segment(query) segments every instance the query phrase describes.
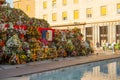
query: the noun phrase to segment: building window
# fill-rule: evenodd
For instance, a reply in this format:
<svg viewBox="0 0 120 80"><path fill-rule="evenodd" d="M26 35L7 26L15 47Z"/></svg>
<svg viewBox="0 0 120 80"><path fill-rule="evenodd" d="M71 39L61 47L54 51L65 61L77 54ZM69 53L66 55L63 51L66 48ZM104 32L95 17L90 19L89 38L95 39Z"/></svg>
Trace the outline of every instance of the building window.
<svg viewBox="0 0 120 80"><path fill-rule="evenodd" d="M56 5L56 0L52 0L52 7L55 7Z"/></svg>
<svg viewBox="0 0 120 80"><path fill-rule="evenodd" d="M45 0L43 3L43 7L44 9L47 8L47 2Z"/></svg>
<svg viewBox="0 0 120 80"><path fill-rule="evenodd" d="M63 5L67 5L67 0L63 0Z"/></svg>
<svg viewBox="0 0 120 80"><path fill-rule="evenodd" d="M79 11L78 10L74 10L74 19L79 19Z"/></svg>
<svg viewBox="0 0 120 80"><path fill-rule="evenodd" d="M18 2L17 7L20 8L20 4Z"/></svg>
<svg viewBox="0 0 120 80"><path fill-rule="evenodd" d="M92 41L93 29L92 27L87 27L86 30L86 40Z"/></svg>
<svg viewBox="0 0 120 80"><path fill-rule="evenodd" d="M66 11L62 13L62 18L63 20L67 20L67 12Z"/></svg>
<svg viewBox="0 0 120 80"><path fill-rule="evenodd" d="M92 9L91 8L87 8L86 11L86 16L88 17L92 17Z"/></svg>
<svg viewBox="0 0 120 80"><path fill-rule="evenodd" d="M105 16L107 13L107 11L106 6L101 6L101 16Z"/></svg>
<svg viewBox="0 0 120 80"><path fill-rule="evenodd" d="M120 14L120 3L118 4L117 5L117 13Z"/></svg>
<svg viewBox="0 0 120 80"><path fill-rule="evenodd" d="M26 8L26 9L29 14L31 10L31 8L28 4Z"/></svg>
<svg viewBox="0 0 120 80"><path fill-rule="evenodd" d="M74 0L74 2L75 4L79 3L79 0Z"/></svg>
<svg viewBox="0 0 120 80"><path fill-rule="evenodd" d="M58 14L54 13L52 15L52 21L56 21L57 19L57 15Z"/></svg>
<svg viewBox="0 0 120 80"><path fill-rule="evenodd" d="M45 13L43 16L44 21L45 20L47 20L47 15Z"/></svg>

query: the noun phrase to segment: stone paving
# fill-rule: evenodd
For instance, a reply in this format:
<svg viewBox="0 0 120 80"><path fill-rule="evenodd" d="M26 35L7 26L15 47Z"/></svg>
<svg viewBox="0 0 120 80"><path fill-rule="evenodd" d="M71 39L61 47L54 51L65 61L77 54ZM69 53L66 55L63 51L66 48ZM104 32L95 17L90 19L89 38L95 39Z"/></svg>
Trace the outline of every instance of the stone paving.
<svg viewBox="0 0 120 80"><path fill-rule="evenodd" d="M25 64L17 65L0 65L0 80L10 80L10 77L11 79L12 80L25 80L23 79L15 79L15 76L20 76L30 74L41 72L53 70L61 68L70 66L75 65L77 65L91 62L103 60L108 59L116 58L120 58L120 51L118 51L114 54L110 51L104 52L106 51L101 52L103 51L100 51L99 54L86 56L72 57L62 58L58 58L54 60L47 60L35 62L33 62ZM27 78L27 79L25 78L26 80L30 80ZM14 77L14 79L12 78L11 77ZM7 78L9 79L4 79Z"/></svg>

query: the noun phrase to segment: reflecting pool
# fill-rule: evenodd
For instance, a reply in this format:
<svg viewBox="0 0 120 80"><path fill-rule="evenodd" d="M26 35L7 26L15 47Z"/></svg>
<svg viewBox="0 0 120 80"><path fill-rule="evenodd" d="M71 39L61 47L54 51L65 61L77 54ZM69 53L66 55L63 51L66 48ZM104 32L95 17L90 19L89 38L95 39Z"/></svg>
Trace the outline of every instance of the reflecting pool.
<svg viewBox="0 0 120 80"><path fill-rule="evenodd" d="M30 78L28 79L33 80L120 80L120 59L114 59L110 60L106 60L97 62L90 63L79 65L77 65L69 67L56 70L46 72L34 74L30 75Z"/></svg>

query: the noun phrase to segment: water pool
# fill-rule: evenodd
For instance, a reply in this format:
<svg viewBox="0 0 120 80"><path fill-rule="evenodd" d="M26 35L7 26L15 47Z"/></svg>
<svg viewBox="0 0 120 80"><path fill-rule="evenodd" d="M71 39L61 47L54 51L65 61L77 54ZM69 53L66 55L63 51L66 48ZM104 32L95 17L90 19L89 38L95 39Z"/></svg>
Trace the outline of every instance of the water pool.
<svg viewBox="0 0 120 80"><path fill-rule="evenodd" d="M38 73L30 75L30 78L28 79L33 80L120 80L120 59L113 59L109 60L106 60L97 62L89 63L80 65L70 66L72 67L62 68L57 70L49 71L41 73Z"/></svg>

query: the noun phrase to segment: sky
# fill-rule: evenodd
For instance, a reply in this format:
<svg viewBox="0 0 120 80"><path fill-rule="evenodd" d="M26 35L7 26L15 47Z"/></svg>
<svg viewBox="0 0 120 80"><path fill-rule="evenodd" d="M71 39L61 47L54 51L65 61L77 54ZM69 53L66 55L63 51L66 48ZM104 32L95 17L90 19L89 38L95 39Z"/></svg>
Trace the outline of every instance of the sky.
<svg viewBox="0 0 120 80"><path fill-rule="evenodd" d="M6 0L9 4L10 2L10 6L13 7L13 0Z"/></svg>

